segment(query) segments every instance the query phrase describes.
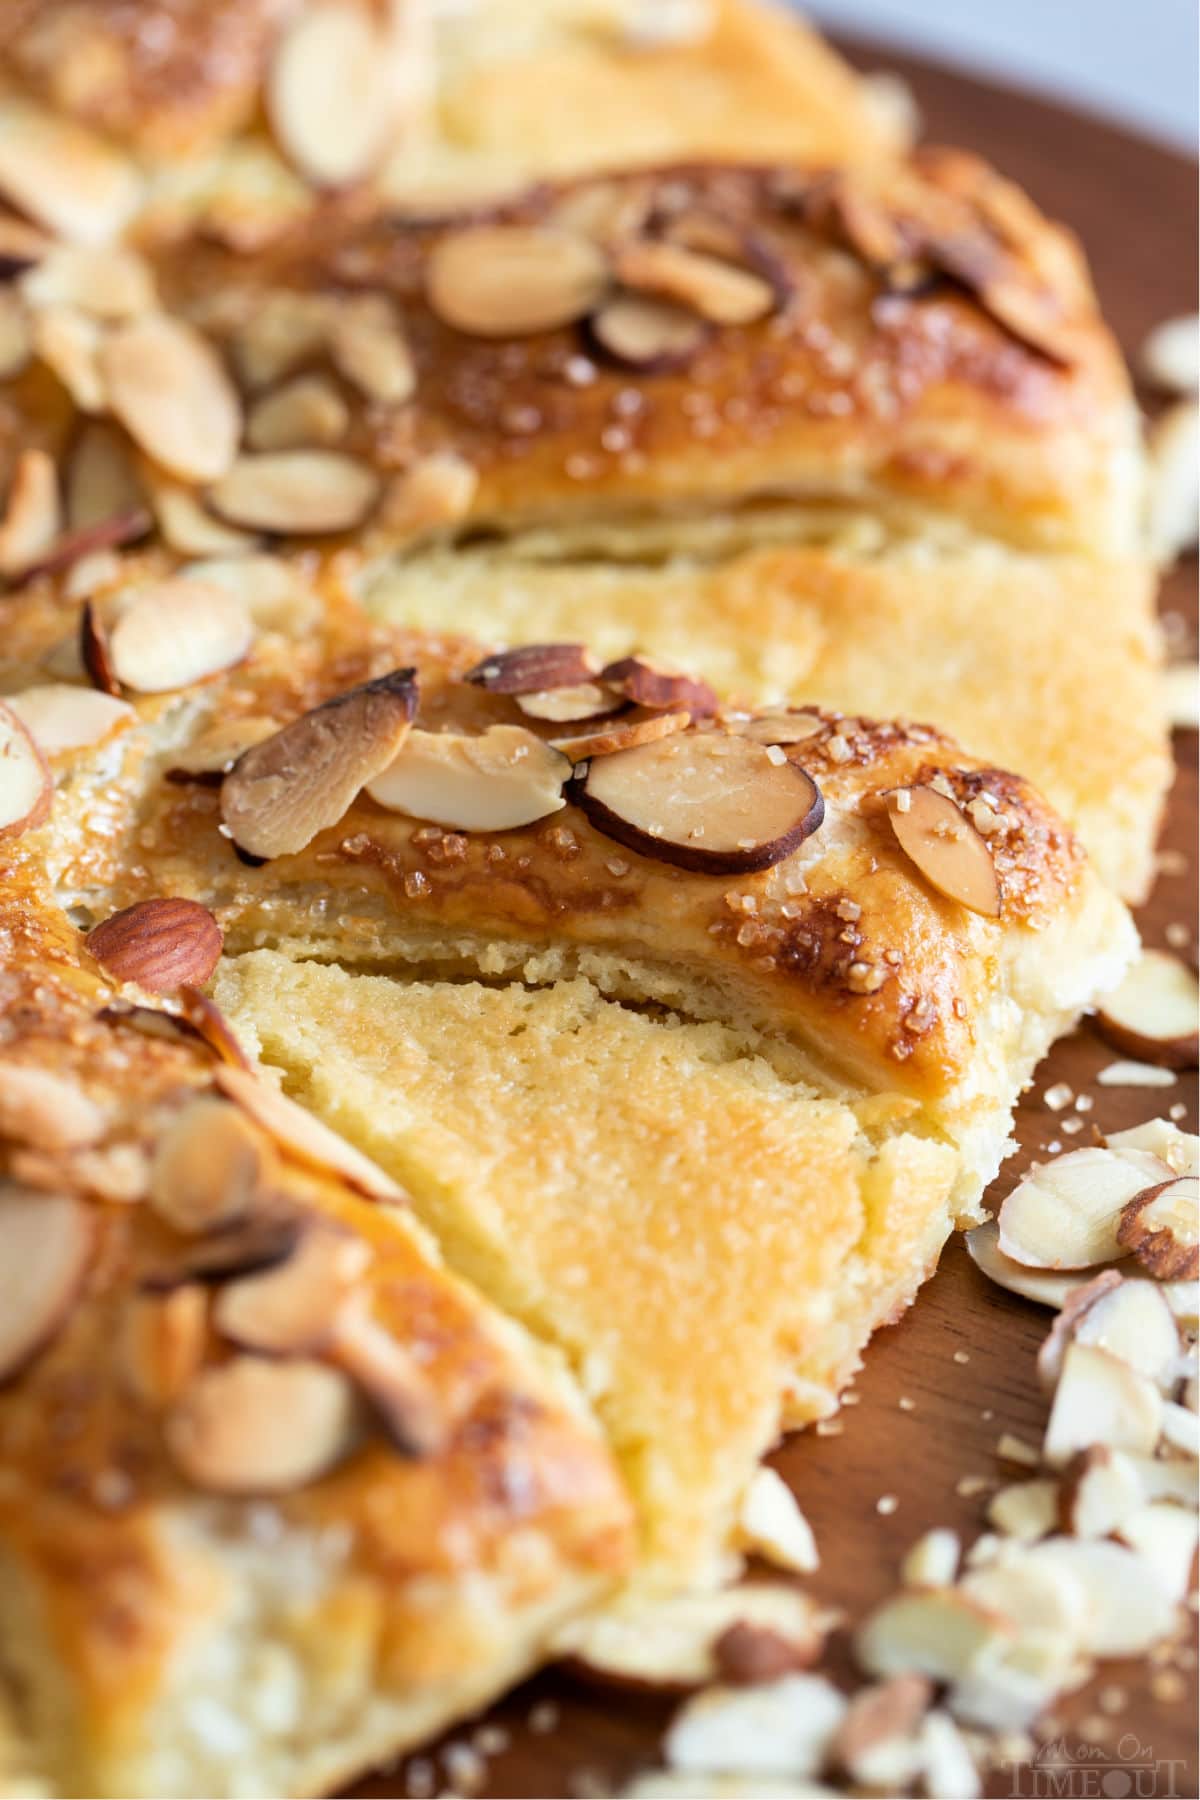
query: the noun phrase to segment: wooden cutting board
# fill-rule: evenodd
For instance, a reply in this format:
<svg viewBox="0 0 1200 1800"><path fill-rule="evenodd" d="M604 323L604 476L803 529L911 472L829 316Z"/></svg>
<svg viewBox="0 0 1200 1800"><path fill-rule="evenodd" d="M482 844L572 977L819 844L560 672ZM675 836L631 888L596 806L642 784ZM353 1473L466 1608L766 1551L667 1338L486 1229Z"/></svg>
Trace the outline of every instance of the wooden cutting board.
<svg viewBox="0 0 1200 1800"><path fill-rule="evenodd" d="M1037 1442L1046 1416L1034 1377L1034 1357L1051 1315L986 1283L955 1242L905 1320L875 1337L835 1435L802 1434L786 1442L773 1460L800 1497L816 1533L823 1564L810 1589L854 1621L896 1586L898 1559L930 1525L952 1525L967 1541L981 1529L988 1492L1022 1473L998 1461L994 1446L1003 1429ZM1021 183L1050 215L1069 222L1084 240L1107 316L1131 356L1152 324L1196 307L1196 173L1185 160L1088 117L863 45L844 46L863 68L893 68L909 79L921 103L929 140L971 146ZM361 1795L479 1794L526 1797L613 1794L635 1769L651 1764L671 1704L584 1686L550 1670L440 1745L361 1786ZM1075 1767L1056 1789L1029 1767L996 1769L987 1789L993 1795L1197 1795L1195 1632L1172 1667L1106 1663L1099 1681L1056 1708ZM1172 1090L1097 1088L1094 1075L1115 1056L1086 1026L1056 1048L1022 1103L1018 1118L1019 1156L1006 1164L999 1190L1005 1193L1024 1164L1057 1139L1065 1148L1090 1141L1088 1126L1117 1130L1187 1101L1187 1128L1196 1130L1196 1079L1185 1074ZM1176 734L1178 773L1162 843L1187 862L1163 874L1139 921L1147 943L1163 946L1169 926L1187 928L1186 954L1196 954L1196 734ZM1196 567L1193 561L1171 575L1161 599L1178 655L1196 653ZM1044 1105L1045 1089L1060 1082L1095 1099L1081 1134L1063 1137L1064 1118ZM834 1676L851 1672L844 1632L830 1646Z"/></svg>

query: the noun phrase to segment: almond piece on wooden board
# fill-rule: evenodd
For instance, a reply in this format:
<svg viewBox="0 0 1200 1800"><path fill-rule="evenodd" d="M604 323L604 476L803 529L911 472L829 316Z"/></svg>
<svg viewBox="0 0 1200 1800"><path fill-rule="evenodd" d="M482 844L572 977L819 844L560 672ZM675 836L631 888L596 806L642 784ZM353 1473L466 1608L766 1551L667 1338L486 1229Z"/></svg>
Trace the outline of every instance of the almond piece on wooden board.
<svg viewBox="0 0 1200 1800"><path fill-rule="evenodd" d="M372 1255L366 1241L321 1219L307 1222L287 1260L267 1271L226 1284L214 1301L213 1322L222 1335L244 1348L272 1354L316 1353L326 1348L334 1336L338 1313L369 1267Z"/></svg>
<svg viewBox="0 0 1200 1800"><path fill-rule="evenodd" d="M713 334L710 323L693 311L668 300L622 291L600 305L587 321L587 335L597 352L648 375L678 372L688 367Z"/></svg>
<svg viewBox="0 0 1200 1800"><path fill-rule="evenodd" d="M273 1360L241 1354L221 1365L201 1371L172 1407L165 1420L165 1442L177 1467L197 1487L218 1494L282 1494L306 1485L327 1472L354 1447L358 1410L352 1385L341 1372L310 1360Z"/></svg>
<svg viewBox="0 0 1200 1800"><path fill-rule="evenodd" d="M572 766L563 754L523 727L500 725L474 736L413 730L392 763L366 786L370 797L385 808L456 830L499 832L523 826L561 810L565 803L563 788Z"/></svg>
<svg viewBox="0 0 1200 1800"><path fill-rule="evenodd" d="M981 1272L999 1286L1047 1307L1060 1309L1085 1281L1078 1272L1061 1273L1029 1267L1006 1255L999 1247L999 1226L994 1218L966 1232L964 1240L969 1255Z"/></svg>
<svg viewBox="0 0 1200 1800"><path fill-rule="evenodd" d="M1053 1537L1025 1551L1026 1555L1061 1570L1082 1587L1087 1607L1084 1646L1089 1654L1104 1657L1143 1654L1170 1631L1174 1620L1174 1605L1148 1560L1112 1540Z"/></svg>
<svg viewBox="0 0 1200 1800"><path fill-rule="evenodd" d="M86 1203L69 1195L38 1192L7 1184L0 1193L0 1386L15 1377L50 1341L63 1326L86 1275L94 1242L94 1217Z"/></svg>
<svg viewBox="0 0 1200 1800"><path fill-rule="evenodd" d="M149 313L118 326L101 344L98 362L112 412L142 449L176 475L191 481L214 481L233 464L242 428L242 413L239 395L214 348L197 330L164 314Z"/></svg>
<svg viewBox="0 0 1200 1800"><path fill-rule="evenodd" d="M1059 1524L1059 1488L1055 1481L1043 1478L1011 1484L997 1491L988 1503L987 1519L1002 1535L1026 1542L1032 1542L1053 1532Z"/></svg>
<svg viewBox="0 0 1200 1800"><path fill-rule="evenodd" d="M1125 1155L1130 1151L1148 1151L1165 1163L1172 1173L1179 1175L1200 1175L1200 1137L1180 1130L1173 1121L1163 1118L1155 1118L1123 1131L1106 1133L1105 1142L1107 1147L1119 1155Z"/></svg>
<svg viewBox="0 0 1200 1800"><path fill-rule="evenodd" d="M223 934L213 914L198 902L178 897L163 897L139 902L110 916L87 935L87 948L115 981L136 983L151 993L169 993L183 985L202 986L212 975L223 949Z"/></svg>
<svg viewBox="0 0 1200 1800"><path fill-rule="evenodd" d="M1144 1279L1123 1279L1110 1267L1078 1290L1068 1300L1038 1353L1037 1372L1042 1386L1051 1391L1059 1378L1066 1349L1073 1341L1104 1349L1147 1377L1165 1392L1174 1382L1180 1351L1180 1337L1175 1318L1155 1282Z"/></svg>
<svg viewBox="0 0 1200 1800"><path fill-rule="evenodd" d="M572 1621L557 1633L553 1647L573 1674L584 1680L626 1690L686 1693L720 1676L739 1685L751 1678L751 1669L774 1676L815 1661L824 1639L825 1621L817 1606L802 1590L777 1583L747 1583L710 1592L682 1593L644 1604L613 1607L597 1616ZM735 1631L744 1635L729 1641Z"/></svg>
<svg viewBox="0 0 1200 1800"><path fill-rule="evenodd" d="M129 221L141 197L141 182L132 162L99 136L63 116L11 97L0 100L0 195L56 236L81 244L102 244L116 236Z"/></svg>
<svg viewBox="0 0 1200 1800"><path fill-rule="evenodd" d="M362 523L376 502L381 487L378 475L364 463L339 451L314 449L240 455L208 491L207 501L222 518L250 530L289 535L327 534L349 530Z"/></svg>
<svg viewBox="0 0 1200 1800"><path fill-rule="evenodd" d="M885 1601L858 1628L854 1641L856 1660L866 1672L881 1677L917 1673L936 1681L954 1681L967 1670L986 1647L1011 1641L1015 1634L1013 1623L1003 1614L982 1604L958 1588L932 1588L921 1590L904 1590Z"/></svg>
<svg viewBox="0 0 1200 1800"><path fill-rule="evenodd" d="M1091 1345L1073 1343L1066 1349L1043 1444L1043 1460L1052 1468L1064 1468L1076 1453L1098 1443L1144 1456L1153 1453L1163 1425L1163 1399L1157 1387L1145 1376L1106 1351Z"/></svg>
<svg viewBox="0 0 1200 1800"><path fill-rule="evenodd" d="M766 1467L758 1469L747 1485L738 1514L738 1534L742 1547L759 1555L779 1568L796 1573L812 1574L819 1568L820 1559L812 1529L793 1493L775 1470Z"/></svg>
<svg viewBox="0 0 1200 1800"><path fill-rule="evenodd" d="M288 160L317 187L338 187L365 177L382 157L390 135L399 122L394 116L396 96L389 44L368 6L345 0L321 0L297 12L283 30L274 52L265 88L266 110L274 133Z"/></svg>
<svg viewBox="0 0 1200 1800"><path fill-rule="evenodd" d="M1198 1523L1194 1511L1190 1514L1178 1505L1160 1501L1147 1504L1123 1519L1116 1530L1116 1535L1153 1568L1161 1586L1176 1606L1184 1603L1189 1589L1197 1547Z"/></svg>
<svg viewBox="0 0 1200 1800"><path fill-rule="evenodd" d="M8 705L0 703L0 840L17 837L43 823L49 814L53 796L53 781L45 758L27 727Z"/></svg>
<svg viewBox="0 0 1200 1800"><path fill-rule="evenodd" d="M1194 1281L1200 1274L1200 1179L1192 1175L1175 1176L1135 1196L1122 1210L1116 1231L1120 1246L1129 1251L1159 1281Z"/></svg>
<svg viewBox="0 0 1200 1800"><path fill-rule="evenodd" d="M999 1251L1016 1261L1033 1268L1081 1269L1116 1260L1123 1252L1116 1233L1122 1210L1137 1194L1171 1177L1169 1167L1148 1151L1087 1147L1034 1166L1003 1201L997 1215Z"/></svg>
<svg viewBox="0 0 1200 1800"><path fill-rule="evenodd" d="M864 1787L898 1788L913 1780L920 1769L920 1753L915 1734L933 1700L934 1685L927 1677L915 1673L895 1676L855 1692L830 1747L829 1761L844 1777Z"/></svg>
<svg viewBox="0 0 1200 1800"><path fill-rule="evenodd" d="M961 1557L962 1545L957 1533L949 1528L935 1528L926 1532L909 1548L901 1562L901 1578L904 1586L917 1588L950 1586L954 1581Z"/></svg>
<svg viewBox="0 0 1200 1800"><path fill-rule="evenodd" d="M732 1771L749 1775L815 1776L823 1765L848 1707L845 1698L823 1675L794 1673L760 1686L709 1687L685 1703L676 1715L664 1738L663 1749L669 1767L704 1777Z"/></svg>
<svg viewBox="0 0 1200 1800"><path fill-rule="evenodd" d="M1058 1528L1069 1535L1092 1538L1105 1538L1117 1531L1123 1521L1145 1506L1146 1498L1137 1470L1136 1460L1106 1445L1094 1445L1077 1453L1064 1468L1059 1488Z"/></svg>
<svg viewBox="0 0 1200 1800"><path fill-rule="evenodd" d="M212 1094L201 1094L186 1102L165 1127L157 1143L151 1169L149 1199L156 1212L175 1229L186 1234L214 1231L247 1217L267 1192L274 1166L271 1146L240 1106Z"/></svg>
<svg viewBox="0 0 1200 1800"><path fill-rule="evenodd" d="M582 235L547 226L481 225L458 230L441 238L432 248L426 266L426 292L432 310L446 324L468 335L490 338L533 335L573 324L594 311L611 283L610 259L598 245Z"/></svg>
<svg viewBox="0 0 1200 1800"><path fill-rule="evenodd" d="M687 710L695 720L716 713L719 703L716 693L708 683L643 656L631 655L610 663L601 671L600 680L634 703L652 710L668 711Z"/></svg>
<svg viewBox="0 0 1200 1800"><path fill-rule="evenodd" d="M304 850L321 831L339 822L364 787L390 768L409 734L417 706L417 683L414 669L400 669L334 696L248 749L224 778L221 791L221 816L235 844L252 857L267 859Z"/></svg>
<svg viewBox="0 0 1200 1800"><path fill-rule="evenodd" d="M550 740L572 763L576 763L634 748L687 730L691 723L691 715L686 712L661 713L614 719L609 725L600 724L567 737L555 737Z"/></svg>
<svg viewBox="0 0 1200 1800"><path fill-rule="evenodd" d="M1001 911L1001 893L993 859L980 832L953 799L924 784L890 791L886 796L887 815L898 842L910 860L937 891L983 916L998 917Z"/></svg>
<svg viewBox="0 0 1200 1800"><path fill-rule="evenodd" d="M767 747L724 734L683 734L581 764L568 790L568 798L583 810L596 830L643 855L700 873L721 875L761 870L785 859L822 824L825 803L813 779L802 769L786 760L774 763Z"/></svg>
<svg viewBox="0 0 1200 1800"><path fill-rule="evenodd" d="M164 693L187 687L240 664L248 654L254 641L254 627L245 608L233 594L218 585L180 576L141 588L120 613L108 633L108 658L117 681L139 693Z"/></svg>
<svg viewBox="0 0 1200 1800"><path fill-rule="evenodd" d="M1195 971L1178 957L1160 950L1143 950L1117 989L1105 997L1097 1009L1096 1022L1105 1038L1117 1049L1138 1060L1171 1068L1195 1068L1200 1052L1200 988Z"/></svg>
<svg viewBox="0 0 1200 1800"><path fill-rule="evenodd" d="M223 1062L213 1071L217 1086L244 1109L269 1135L283 1155L304 1166L341 1179L370 1198L398 1201L406 1198L402 1189L380 1167L277 1089L245 1069Z"/></svg>
<svg viewBox="0 0 1200 1800"><path fill-rule="evenodd" d="M64 683L38 684L8 697L5 704L21 721L32 736L42 754L49 757L93 747L103 742L117 730L134 722L136 715L128 703L97 690Z"/></svg>

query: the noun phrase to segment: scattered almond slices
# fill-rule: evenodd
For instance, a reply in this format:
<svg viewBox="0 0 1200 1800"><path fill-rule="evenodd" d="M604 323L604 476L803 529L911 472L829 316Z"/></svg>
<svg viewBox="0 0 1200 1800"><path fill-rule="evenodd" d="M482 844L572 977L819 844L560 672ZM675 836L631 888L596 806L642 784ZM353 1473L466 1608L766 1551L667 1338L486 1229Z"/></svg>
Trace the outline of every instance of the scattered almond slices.
<svg viewBox="0 0 1200 1800"><path fill-rule="evenodd" d="M576 687L597 681L600 666L584 645L577 643L547 643L526 645L490 655L465 673L462 680L490 692L518 697Z"/></svg>
<svg viewBox="0 0 1200 1800"><path fill-rule="evenodd" d="M728 874L764 869L787 858L823 822L824 802L815 782L803 769L787 761L773 763L766 747L724 734L683 734L596 759L581 768L572 781L568 797L583 810L598 831L620 843L654 859L706 874Z"/></svg>
<svg viewBox="0 0 1200 1800"><path fill-rule="evenodd" d="M674 243L650 239L630 239L616 246L613 258L616 276L628 288L689 308L707 322L721 326L749 325L765 317L777 307L777 290L762 276L712 255Z"/></svg>
<svg viewBox="0 0 1200 1800"><path fill-rule="evenodd" d="M433 246L426 268L426 291L432 310L448 325L470 335L492 338L529 335L553 330L577 322L596 310L611 282L610 262L604 251L587 237L548 226L482 225L452 232Z"/></svg>
<svg viewBox="0 0 1200 1800"><path fill-rule="evenodd" d="M26 725L8 705L0 703L0 840L16 837L44 822L49 813L53 795L53 782L45 758Z"/></svg>
<svg viewBox="0 0 1200 1800"><path fill-rule="evenodd" d="M0 1192L0 1386L17 1375L34 1356L44 1349L63 1324L88 1271L94 1240L94 1219L85 1203L72 1196L26 1190L9 1183Z"/></svg>
<svg viewBox="0 0 1200 1800"><path fill-rule="evenodd" d="M1064 1468L1076 1453L1100 1443L1141 1456L1153 1453L1163 1428L1163 1399L1154 1382L1107 1351L1089 1344L1071 1343L1065 1352L1043 1444L1043 1460L1052 1468Z"/></svg>
<svg viewBox="0 0 1200 1800"><path fill-rule="evenodd" d="M956 1681L987 1648L1013 1640L1016 1630L1005 1614L983 1604L957 1588L904 1589L871 1613L855 1634L856 1661L869 1673L880 1677L917 1673L938 1681Z"/></svg>
<svg viewBox="0 0 1200 1800"><path fill-rule="evenodd" d="M247 1070L228 1062L217 1064L214 1075L217 1087L240 1105L266 1131L282 1154L299 1164L342 1179L369 1198L396 1201L405 1199L402 1188L372 1161L274 1087Z"/></svg>
<svg viewBox="0 0 1200 1800"><path fill-rule="evenodd" d="M694 311L669 301L634 293L619 293L599 306L588 321L588 335L597 349L618 362L647 374L671 373L686 369L708 340L712 327Z"/></svg>
<svg viewBox="0 0 1200 1800"><path fill-rule="evenodd" d="M380 484L374 471L351 456L331 450L292 450L239 456L209 491L208 501L221 517L252 530L295 535L324 534L349 530L363 522L377 500Z"/></svg>
<svg viewBox="0 0 1200 1800"><path fill-rule="evenodd" d="M1117 1233L1122 1210L1136 1195L1170 1177L1170 1168L1147 1150L1087 1147L1034 1166L1004 1200L997 1215L999 1251L1030 1268L1081 1269L1116 1260L1123 1252Z"/></svg>
<svg viewBox="0 0 1200 1800"><path fill-rule="evenodd" d="M242 1108L214 1094L201 1094L186 1102L161 1133L152 1160L148 1198L157 1213L176 1230L186 1234L211 1232L245 1219L266 1194L273 1168L271 1147Z"/></svg>
<svg viewBox="0 0 1200 1800"><path fill-rule="evenodd" d="M1135 1197L1123 1208L1117 1228L1117 1239L1156 1279L1164 1281L1194 1281L1200 1274L1200 1180L1195 1176L1176 1176Z"/></svg>
<svg viewBox="0 0 1200 1800"><path fill-rule="evenodd" d="M811 1574L818 1569L820 1560L812 1529L790 1489L775 1470L764 1466L756 1471L746 1489L738 1515L738 1533L742 1547L760 1555L777 1567L797 1573Z"/></svg>
<svg viewBox="0 0 1200 1800"><path fill-rule="evenodd" d="M556 1636L554 1651L565 1658L573 1672L587 1679L627 1689L686 1692L718 1677L730 1679L729 1661L737 1668L763 1665L754 1659L768 1653L775 1663L774 1675L811 1663L822 1646L825 1623L814 1602L798 1589L777 1584L751 1583L711 1592L682 1593L644 1605L611 1608L594 1617L571 1622ZM754 1644L748 1636L729 1644L729 1634L741 1630L772 1641Z"/></svg>
<svg viewBox="0 0 1200 1800"><path fill-rule="evenodd" d="M201 1371L171 1408L165 1420L165 1440L176 1466L198 1487L218 1494L280 1494L303 1486L329 1471L353 1447L358 1409L352 1384L338 1371L311 1360L272 1360L240 1354L222 1365Z"/></svg>
<svg viewBox="0 0 1200 1800"><path fill-rule="evenodd" d="M115 237L130 219L140 199L140 182L131 162L100 138L60 114L47 112L12 97L0 101L0 194L53 234L81 244L102 244Z"/></svg>
<svg viewBox="0 0 1200 1800"><path fill-rule="evenodd" d="M92 688L84 688L65 683L49 683L30 687L7 698L6 705L23 724L44 756L51 757L96 746L135 720L136 714L127 702Z"/></svg>
<svg viewBox="0 0 1200 1800"><path fill-rule="evenodd" d="M1059 1523L1059 1488L1055 1480L1040 1478L1011 1484L997 1491L989 1501L987 1515L989 1521L1001 1534L1026 1542L1035 1541L1053 1532Z"/></svg>
<svg viewBox="0 0 1200 1800"><path fill-rule="evenodd" d="M338 823L363 788L389 769L409 734L417 703L417 685L413 669L397 670L327 700L246 751L222 781L221 816L236 846L253 857L266 859L303 850L321 830Z"/></svg>
<svg viewBox="0 0 1200 1800"><path fill-rule="evenodd" d="M242 428L241 404L236 390L215 350L201 334L181 321L159 313L147 313L115 328L99 348L99 366L112 411L142 449L176 475L195 481L214 481L233 465Z"/></svg>
<svg viewBox="0 0 1200 1800"><path fill-rule="evenodd" d="M1156 1283L1146 1280L1124 1280L1111 1267L1071 1295L1038 1353L1038 1374L1043 1386L1052 1391L1061 1373L1063 1360L1069 1343L1085 1343L1109 1352L1166 1391L1173 1385L1179 1360L1180 1338L1176 1321Z"/></svg>
<svg viewBox="0 0 1200 1800"><path fill-rule="evenodd" d="M162 897L136 903L112 915L88 934L86 947L112 978L120 982L134 982L150 992L168 993L184 985L200 987L209 980L221 956L224 935L211 911L191 899Z"/></svg>
<svg viewBox="0 0 1200 1800"><path fill-rule="evenodd" d="M141 693L164 693L188 687L242 663L252 647L255 631L245 608L231 592L217 585L181 575L138 590L117 617L108 635L108 653L113 673L120 684Z"/></svg>
<svg viewBox="0 0 1200 1800"><path fill-rule="evenodd" d="M708 1688L687 1702L676 1715L663 1741L668 1766L695 1776L725 1773L756 1775L805 1776L819 1773L846 1713L847 1701L824 1676L796 1673L762 1685Z"/></svg>
<svg viewBox="0 0 1200 1800"><path fill-rule="evenodd" d="M297 13L283 30L270 65L265 94L269 121L285 154L309 181L320 187L336 187L361 179L375 167L397 122L393 116L396 96L388 44L367 7L352 0L320 0Z"/></svg>
<svg viewBox="0 0 1200 1800"><path fill-rule="evenodd" d="M196 489L146 465L141 473L159 531L168 547L181 555L191 557L217 557L237 555L253 550L257 541L254 536L220 520L204 505Z"/></svg>
<svg viewBox="0 0 1200 1800"><path fill-rule="evenodd" d="M254 403L247 416L246 442L253 451L267 452L330 447L343 440L350 424L350 410L338 387L326 377L318 373L298 376L266 394Z"/></svg>
<svg viewBox="0 0 1200 1800"><path fill-rule="evenodd" d="M661 712L639 717L615 718L610 725L597 725L586 731L563 738L554 737L551 741L573 764L653 742L685 730L691 725L691 714L686 712Z"/></svg>
<svg viewBox="0 0 1200 1800"><path fill-rule="evenodd" d="M968 1231L963 1239L969 1254L980 1271L998 1285L1042 1305L1059 1309L1082 1284L1078 1272L1060 1274L1027 1266L1006 1255L999 1247L999 1225L993 1218Z"/></svg>
<svg viewBox="0 0 1200 1800"><path fill-rule="evenodd" d="M1117 1531L1122 1523L1145 1507L1145 1495L1135 1459L1105 1444L1096 1444L1078 1452L1064 1468L1058 1492L1058 1524L1063 1533L1080 1538L1105 1538Z"/></svg>
<svg viewBox="0 0 1200 1800"><path fill-rule="evenodd" d="M609 664L601 671L600 680L628 700L649 710L666 711L687 710L695 720L716 713L719 703L715 692L708 683L644 656L632 655Z"/></svg>
<svg viewBox="0 0 1200 1800"><path fill-rule="evenodd" d="M390 765L366 785L366 791L380 806L457 830L498 832L530 824L564 807L563 786L571 772L571 764L563 754L523 727L498 725L477 736L413 730Z"/></svg>
<svg viewBox="0 0 1200 1800"><path fill-rule="evenodd" d="M1177 1079L1176 1072L1158 1065L1128 1060L1118 1060L1099 1070L1096 1076L1097 1085L1107 1087L1165 1088L1175 1086Z"/></svg>
<svg viewBox="0 0 1200 1800"><path fill-rule="evenodd" d="M65 486L68 525L73 533L123 515L141 512L144 508L144 495L129 446L122 433L107 420L88 420L79 428L67 460Z"/></svg>
<svg viewBox="0 0 1200 1800"><path fill-rule="evenodd" d="M1200 387L1200 316L1190 314L1164 320L1149 333L1141 348L1138 359L1140 368L1145 377L1162 390L1184 396L1196 394Z"/></svg>
<svg viewBox="0 0 1200 1800"><path fill-rule="evenodd" d="M266 1272L245 1276L223 1287L213 1306L213 1322L222 1335L245 1349L284 1355L325 1350L334 1335L338 1313L368 1268L372 1256L367 1242L330 1223L313 1219L304 1227L285 1261Z"/></svg>
<svg viewBox="0 0 1200 1800"><path fill-rule="evenodd" d="M1200 1137L1182 1131L1169 1119L1155 1118L1135 1127L1106 1135L1106 1146L1121 1155L1131 1150L1148 1151L1160 1159L1175 1174L1200 1175Z"/></svg>
<svg viewBox="0 0 1200 1800"><path fill-rule="evenodd" d="M933 1684L921 1674L902 1674L859 1690L852 1698L830 1746L829 1760L837 1771L859 1786L895 1791L903 1790L915 1781L924 1762L917 1734L934 1696Z"/></svg>
<svg viewBox="0 0 1200 1800"><path fill-rule="evenodd" d="M1084 1645L1090 1653L1101 1656L1129 1656L1142 1654L1169 1632L1173 1623L1173 1603L1146 1560L1129 1549L1110 1540L1053 1537L1025 1551L1029 1557L1055 1567L1072 1577L1083 1589L1087 1607Z"/></svg>
<svg viewBox="0 0 1200 1800"><path fill-rule="evenodd" d="M911 1546L901 1563L901 1576L904 1586L920 1588L949 1586L954 1582L961 1556L961 1543L957 1533L947 1528L937 1528L928 1531Z"/></svg>
<svg viewBox="0 0 1200 1800"><path fill-rule="evenodd" d="M904 852L937 891L984 916L997 917L1001 911L1001 893L996 870L985 840L954 800L928 786L919 785L890 792L885 796L888 816L898 843Z"/></svg>
<svg viewBox="0 0 1200 1800"><path fill-rule="evenodd" d="M514 696L517 706L526 716L541 722L556 724L578 724L611 718L628 710L627 702L595 682L583 682L573 687L560 687Z"/></svg>
<svg viewBox="0 0 1200 1800"><path fill-rule="evenodd" d="M1144 950L1117 989L1101 1002L1096 1016L1101 1032L1118 1050L1146 1062L1176 1068L1196 1067L1200 1049L1200 988L1195 971L1176 956L1159 950Z"/></svg>
<svg viewBox="0 0 1200 1800"><path fill-rule="evenodd" d="M10 579L25 574L46 556L62 528L62 509L56 464L45 451L25 448L18 455L0 526L0 574Z"/></svg>

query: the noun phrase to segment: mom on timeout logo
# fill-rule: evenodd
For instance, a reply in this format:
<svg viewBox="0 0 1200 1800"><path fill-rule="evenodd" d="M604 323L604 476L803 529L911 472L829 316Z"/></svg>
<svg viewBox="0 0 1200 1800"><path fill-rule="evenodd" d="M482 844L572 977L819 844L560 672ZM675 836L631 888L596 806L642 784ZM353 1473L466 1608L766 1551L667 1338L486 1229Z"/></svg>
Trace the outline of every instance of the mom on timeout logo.
<svg viewBox="0 0 1200 1800"><path fill-rule="evenodd" d="M1031 1759L1004 1765L1011 1779L1010 1800L1108 1800L1195 1800L1195 1786L1187 1787L1188 1772L1186 1759L1159 1758L1134 1732L1126 1732L1113 1747L1083 1741L1070 1745L1063 1738L1040 1747Z"/></svg>

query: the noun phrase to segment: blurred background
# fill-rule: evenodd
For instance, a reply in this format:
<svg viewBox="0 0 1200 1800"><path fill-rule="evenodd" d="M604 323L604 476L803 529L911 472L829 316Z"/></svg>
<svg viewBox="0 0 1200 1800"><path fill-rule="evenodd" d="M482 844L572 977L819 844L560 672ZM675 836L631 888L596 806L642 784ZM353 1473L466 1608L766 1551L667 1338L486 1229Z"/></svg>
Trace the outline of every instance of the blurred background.
<svg viewBox="0 0 1200 1800"><path fill-rule="evenodd" d="M1195 0L809 0L805 9L831 31L883 40L999 81L1016 83L1099 113L1174 147L1195 152L1198 128L1198 9Z"/></svg>

